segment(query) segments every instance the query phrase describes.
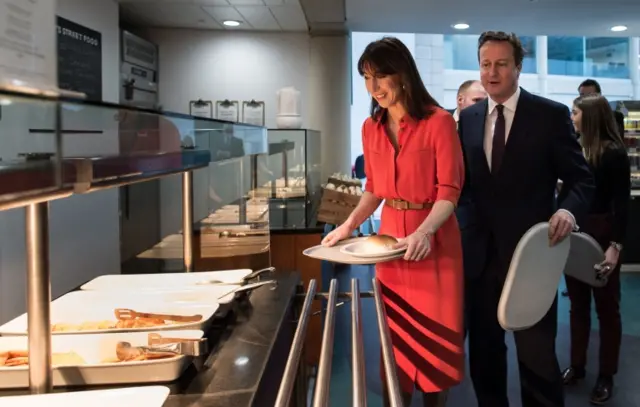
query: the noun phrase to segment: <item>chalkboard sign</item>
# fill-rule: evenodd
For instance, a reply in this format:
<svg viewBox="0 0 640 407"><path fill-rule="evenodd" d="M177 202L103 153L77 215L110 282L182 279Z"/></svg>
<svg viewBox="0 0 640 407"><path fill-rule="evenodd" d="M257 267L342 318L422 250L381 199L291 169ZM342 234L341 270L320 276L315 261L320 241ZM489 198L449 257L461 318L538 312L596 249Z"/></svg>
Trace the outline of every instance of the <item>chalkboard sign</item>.
<svg viewBox="0 0 640 407"><path fill-rule="evenodd" d="M88 100L97 101L102 101L102 42L100 33L60 17L57 17L58 59L58 74L59 88L67 90L85 93Z"/></svg>

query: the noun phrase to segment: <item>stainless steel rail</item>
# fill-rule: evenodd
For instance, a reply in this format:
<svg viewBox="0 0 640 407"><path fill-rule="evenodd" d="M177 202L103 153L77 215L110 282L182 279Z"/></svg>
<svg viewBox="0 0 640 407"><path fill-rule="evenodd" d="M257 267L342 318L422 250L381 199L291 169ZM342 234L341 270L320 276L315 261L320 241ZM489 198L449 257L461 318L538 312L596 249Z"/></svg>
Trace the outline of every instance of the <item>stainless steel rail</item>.
<svg viewBox="0 0 640 407"><path fill-rule="evenodd" d="M351 279L351 292L338 292L338 280L332 279L328 293L324 292L315 293L315 280L311 280L314 290L309 289L306 294L298 293L298 297L304 295L304 302L285 370L275 407L288 407L290 402L292 406L299 407L307 406L306 400L300 401L291 398L295 380L296 369L299 364L304 345L305 334L309 320L311 303L315 300L328 300L327 304L318 370L313 399L313 407L324 407L328 406L332 356L333 350L335 323L335 314L339 297L351 302L351 329L353 397L352 403L354 407L363 407L367 406L366 389L364 347L363 340L361 298L375 298L378 323L386 377L386 381L391 407L402 407L402 401L389 329L386 322L386 315L378 281L373 280L374 290L361 292L359 279ZM298 377L305 387L307 377Z"/></svg>
<svg viewBox="0 0 640 407"><path fill-rule="evenodd" d="M183 254L184 268L186 272L190 272L194 271L193 258L194 254L193 247L194 221L193 202L193 171L185 171L182 176L182 188L183 220Z"/></svg>
<svg viewBox="0 0 640 407"><path fill-rule="evenodd" d="M352 357L353 407L367 407L366 388L364 350L362 327L360 294L359 283L358 279L351 279L351 293L352 299L351 304L352 324L351 328L352 334Z"/></svg>
<svg viewBox="0 0 640 407"><path fill-rule="evenodd" d="M395 360L391 343L391 339L388 327L386 323L386 315L380 291L380 283L374 278L372 282L374 287L374 295L376 306L380 338L383 357L383 361L386 375L386 383L391 407L402 407L402 399L397 374Z"/></svg>
<svg viewBox="0 0 640 407"><path fill-rule="evenodd" d="M50 289L48 220L48 202L31 204L26 207L25 222L27 258L27 292L29 379L30 391L35 394L52 392L51 332L50 315L51 294Z"/></svg>
<svg viewBox="0 0 640 407"><path fill-rule="evenodd" d="M321 349L316 386L314 392L313 407L327 407L329 398L330 379L332 362L335 326L335 312L337 300L337 295L338 283L337 279L332 279L330 284L329 295L327 306L327 310L325 318Z"/></svg>
<svg viewBox="0 0 640 407"><path fill-rule="evenodd" d="M282 380L275 403L275 407L285 407L289 406L300 361L309 320L311 312L311 306L315 297L316 287L316 280L310 280L309 285L302 308L299 318L297 327L294 336L291 349L288 356Z"/></svg>

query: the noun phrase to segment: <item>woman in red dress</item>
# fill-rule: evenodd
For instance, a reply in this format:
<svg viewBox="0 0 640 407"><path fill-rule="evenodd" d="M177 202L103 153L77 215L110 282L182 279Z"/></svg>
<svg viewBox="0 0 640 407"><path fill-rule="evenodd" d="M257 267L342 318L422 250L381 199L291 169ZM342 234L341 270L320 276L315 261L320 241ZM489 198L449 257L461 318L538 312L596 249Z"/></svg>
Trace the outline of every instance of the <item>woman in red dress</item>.
<svg viewBox="0 0 640 407"><path fill-rule="evenodd" d="M415 388L423 393L424 407L445 406L447 390L461 382L464 368L463 335L463 270L461 237L454 211L464 180L464 168L462 150L453 117L439 106L426 90L411 54L400 40L387 37L368 45L358 63L358 69L372 98L371 115L364 123L362 133L367 181L364 195L348 220L325 237L323 244L330 246L352 235L354 229L370 216L383 201L380 232L399 239L398 247L408 248L403 259L377 264L376 276L381 285L404 402L408 406Z"/></svg>

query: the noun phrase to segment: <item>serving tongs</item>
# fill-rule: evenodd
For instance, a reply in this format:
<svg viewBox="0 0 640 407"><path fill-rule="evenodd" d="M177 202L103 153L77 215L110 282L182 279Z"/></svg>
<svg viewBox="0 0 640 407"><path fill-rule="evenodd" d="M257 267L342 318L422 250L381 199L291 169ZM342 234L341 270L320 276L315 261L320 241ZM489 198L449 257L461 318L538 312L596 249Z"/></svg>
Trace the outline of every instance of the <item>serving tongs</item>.
<svg viewBox="0 0 640 407"><path fill-rule="evenodd" d="M164 348L168 346L176 346L179 353L184 355L197 357L208 353L207 338L182 338L164 337L157 333L150 333L148 336L148 347L155 349L160 348Z"/></svg>
<svg viewBox="0 0 640 407"><path fill-rule="evenodd" d="M140 312L129 309L118 308L114 310L115 317L119 320L132 320L137 318L156 319L160 319L166 321L178 322L185 323L194 322L198 322L202 320L202 315L176 315L168 314L150 313Z"/></svg>
<svg viewBox="0 0 640 407"><path fill-rule="evenodd" d="M123 361L138 360L142 357L146 360L153 360L169 358L181 355L195 357L206 355L208 350L207 342L206 338L165 338L157 334L153 333L148 336L148 346L132 346L131 343L123 341L117 343L116 348L116 355L119 360Z"/></svg>
<svg viewBox="0 0 640 407"><path fill-rule="evenodd" d="M218 280L214 279L204 280L197 282L196 285L246 285L250 281L258 277L262 274L266 272L271 272L275 271L275 267L269 267L255 271L244 277L240 280L231 282L227 281Z"/></svg>

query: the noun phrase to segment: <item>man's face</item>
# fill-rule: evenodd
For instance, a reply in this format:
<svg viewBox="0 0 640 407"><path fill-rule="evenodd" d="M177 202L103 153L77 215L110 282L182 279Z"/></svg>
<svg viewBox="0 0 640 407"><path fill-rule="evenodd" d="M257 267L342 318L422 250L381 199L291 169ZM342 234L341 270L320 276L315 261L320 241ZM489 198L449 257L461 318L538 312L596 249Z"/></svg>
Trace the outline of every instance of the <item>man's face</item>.
<svg viewBox="0 0 640 407"><path fill-rule="evenodd" d="M578 88L580 96L583 96L593 94L598 94L598 93L595 86L582 86Z"/></svg>
<svg viewBox="0 0 640 407"><path fill-rule="evenodd" d="M494 101L498 103L503 103L516 92L520 73L521 67L515 63L513 46L509 43L505 41L488 41L479 49L479 58L481 82L484 88Z"/></svg>
<svg viewBox="0 0 640 407"><path fill-rule="evenodd" d="M459 94L457 98L457 107L459 111L460 111L486 98L487 96L486 92L482 86L480 82L476 82L464 91Z"/></svg>

